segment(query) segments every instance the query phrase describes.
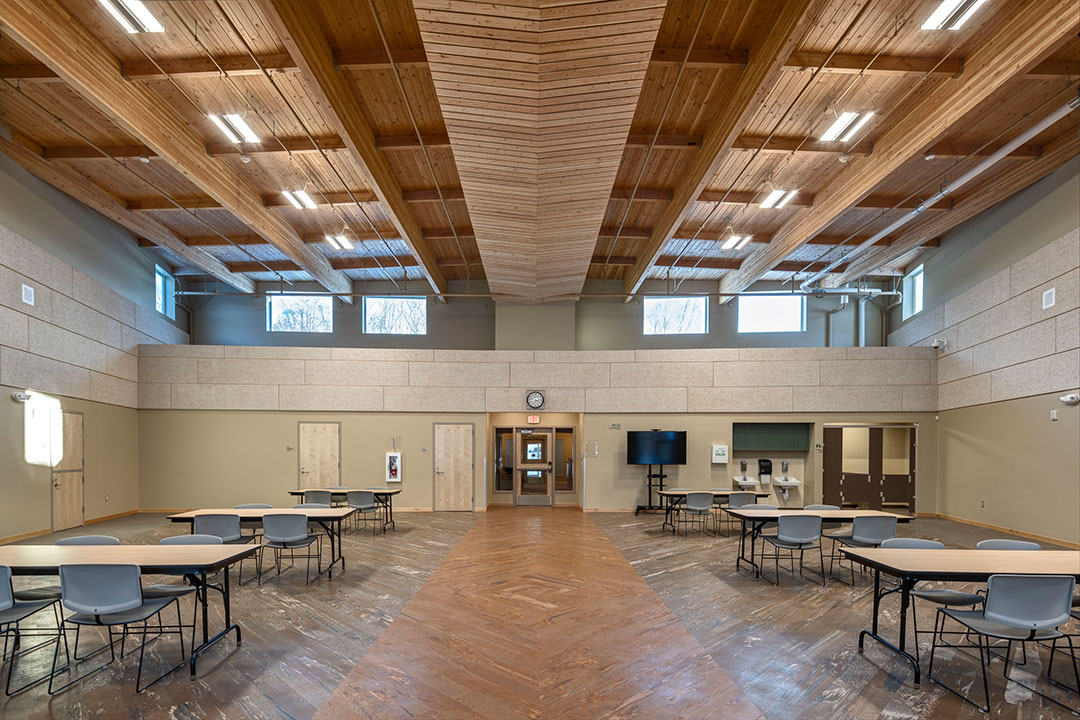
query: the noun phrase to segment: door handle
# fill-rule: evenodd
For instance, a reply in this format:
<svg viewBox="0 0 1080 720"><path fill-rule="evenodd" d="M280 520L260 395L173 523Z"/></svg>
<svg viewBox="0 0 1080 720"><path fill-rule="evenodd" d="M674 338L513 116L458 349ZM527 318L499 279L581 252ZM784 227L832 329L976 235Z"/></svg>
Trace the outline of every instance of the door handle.
<svg viewBox="0 0 1080 720"><path fill-rule="evenodd" d="M53 483L53 487L56 488L61 488L62 486L59 480L54 478Z"/></svg>

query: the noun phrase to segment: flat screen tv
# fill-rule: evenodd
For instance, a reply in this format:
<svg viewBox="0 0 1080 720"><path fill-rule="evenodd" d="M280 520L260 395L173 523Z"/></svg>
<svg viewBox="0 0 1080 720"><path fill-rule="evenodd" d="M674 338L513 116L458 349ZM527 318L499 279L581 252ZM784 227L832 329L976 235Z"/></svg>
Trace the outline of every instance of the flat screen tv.
<svg viewBox="0 0 1080 720"><path fill-rule="evenodd" d="M686 431L627 431L627 464L648 465L682 465L686 463Z"/></svg>

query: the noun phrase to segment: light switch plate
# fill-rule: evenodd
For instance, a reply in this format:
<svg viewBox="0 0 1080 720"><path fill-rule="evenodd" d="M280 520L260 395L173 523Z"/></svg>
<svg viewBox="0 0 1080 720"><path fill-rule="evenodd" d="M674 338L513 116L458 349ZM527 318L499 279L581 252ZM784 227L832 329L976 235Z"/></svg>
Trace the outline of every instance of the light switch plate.
<svg viewBox="0 0 1080 720"><path fill-rule="evenodd" d="M22 283L22 302L33 307L35 303L35 293L33 287Z"/></svg>
<svg viewBox="0 0 1080 720"><path fill-rule="evenodd" d="M1056 288L1051 288L1043 292L1042 297L1042 309L1046 310L1054 306L1056 302Z"/></svg>

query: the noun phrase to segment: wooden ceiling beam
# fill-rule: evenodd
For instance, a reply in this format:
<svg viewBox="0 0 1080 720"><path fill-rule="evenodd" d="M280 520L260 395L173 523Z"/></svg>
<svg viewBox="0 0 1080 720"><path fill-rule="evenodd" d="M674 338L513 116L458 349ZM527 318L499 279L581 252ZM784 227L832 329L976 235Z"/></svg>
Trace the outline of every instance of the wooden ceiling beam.
<svg viewBox="0 0 1080 720"><path fill-rule="evenodd" d="M869 141L862 141L849 146L834 142L824 142L795 137L772 137L762 151L768 153L820 153L860 155L872 155L874 145ZM1002 143L996 143L981 149L982 143L964 143L945 142L934 144L925 151L924 155L933 155L939 158L962 158L971 155L982 157L992 154ZM1033 144L1026 144L1009 153L1008 157L1013 158L1030 159L1039 157L1042 151L1041 145ZM767 138L745 135L736 139L732 147L738 149L755 150L760 149Z"/></svg>
<svg viewBox="0 0 1080 720"><path fill-rule="evenodd" d="M154 151L185 177L285 254L307 270L313 278L333 292L351 292L352 284L348 277L332 269L324 256L312 252L282 217L263 206L261 197L234 168L206 155L205 143L169 104L145 85L127 81L122 75L120 61L56 0L5 0L0 6L0 21L7 27L9 36L65 80L69 87Z"/></svg>
<svg viewBox="0 0 1080 720"><path fill-rule="evenodd" d="M39 148L25 138L13 132L11 142L0 136L0 150L33 175L126 228L139 238L167 249L185 261L242 292L254 292L255 288L252 281L231 271L217 258L205 250L191 247L169 229L152 218L130 212L116 199L85 176L70 167L44 159Z"/></svg>
<svg viewBox="0 0 1080 720"><path fill-rule="evenodd" d="M402 189L388 161L379 150L374 132L367 120L348 79L338 65L319 20L320 9L316 3L298 3L287 0L259 0L259 5L300 70L305 83L325 118L345 142L354 159L371 180L372 189L382 203L387 214L411 252L418 260L426 278L436 294L446 293L446 280L436 264L434 255L424 242L420 225L413 211L405 201Z"/></svg>
<svg viewBox="0 0 1080 720"><path fill-rule="evenodd" d="M757 110L778 79L783 65L806 30L817 6L812 0L790 0L783 4L775 21L764 36L748 55L747 61L721 108L713 117L703 137L701 148L685 165L672 199L652 228L652 234L642 248L636 265L628 272L623 286L629 294L635 293L646 278L648 270L716 172L734 141L751 115Z"/></svg>
<svg viewBox="0 0 1080 720"><path fill-rule="evenodd" d="M185 209L217 209L223 207L218 201L210 197L175 198L180 207L165 198L150 197L129 199L125 201L127 208L133 211L167 211ZM321 194L314 192L310 193L311 198L320 205L345 206L352 205L356 202L365 203L378 203L378 199L371 190L354 190L351 194L346 192L337 192ZM264 207L293 207L287 199L279 193L261 196Z"/></svg>
<svg viewBox="0 0 1080 720"><path fill-rule="evenodd" d="M991 176L964 196L955 201L952 213L921 222L893 240L887 248L871 250L853 260L845 270L837 275L826 279L823 283L826 287L836 287L859 279L892 262L913 248L939 238L953 228L1050 174L1080 153L1080 140L1075 132L1070 131L1046 145L1044 155L1032 163L1016 164L1002 172Z"/></svg>
<svg viewBox="0 0 1080 720"><path fill-rule="evenodd" d="M724 275L720 289L724 294L741 292L812 237L828 226L910 159L916 157L1013 78L1023 74L1074 36L1079 25L1073 0L1031 0L1020 5L989 32L971 54L961 77L936 85L890 123L876 141L874 155L854 157L840 173L816 193L814 207L799 210L775 233L770 244L754 251L739 270Z"/></svg>

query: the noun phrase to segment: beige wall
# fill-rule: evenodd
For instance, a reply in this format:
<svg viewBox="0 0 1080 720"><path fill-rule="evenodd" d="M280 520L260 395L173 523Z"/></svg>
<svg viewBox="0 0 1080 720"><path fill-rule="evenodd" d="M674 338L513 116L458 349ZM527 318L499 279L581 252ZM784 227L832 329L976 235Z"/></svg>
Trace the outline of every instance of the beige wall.
<svg viewBox="0 0 1080 720"><path fill-rule="evenodd" d="M84 493L85 516L87 520L137 509L139 505L138 468L138 422L136 410L78 399L60 397L63 409L84 414L84 448L85 464ZM6 500L0 503L0 538L50 529L51 525L51 490L49 468L25 463L24 457L24 405L10 400L11 393L21 388L0 386L0 494Z"/></svg>
<svg viewBox="0 0 1080 720"><path fill-rule="evenodd" d="M576 341L575 302L539 305L529 305L504 302L497 302L495 306L495 349L500 350L574 350Z"/></svg>
<svg viewBox="0 0 1080 720"><path fill-rule="evenodd" d="M917 468L917 511L922 512L937 512L936 435L932 413L910 413L672 414L589 414L585 415L584 450L586 459L585 508L590 509L631 509L646 501L645 467L626 465L626 432L630 430L662 429L687 431L687 465L667 468L667 487L679 486L700 489L731 487L731 478L739 474L737 461L724 465L711 463L711 444L732 444L732 424L736 422L803 422L814 423L811 453L773 453L766 456L774 460L774 474L779 474L779 461L803 459L805 466L801 478L793 467L788 473L804 481L804 487L791 491L786 503L773 491L772 503L782 506L796 506L821 502L821 460L822 428L824 423L918 423L920 428ZM755 459L766 455L745 453L748 457L748 474L757 475Z"/></svg>
<svg viewBox="0 0 1080 720"><path fill-rule="evenodd" d="M547 413L540 411L531 414L540 415L540 421L534 427L545 428L574 428L574 466L575 472L573 492L556 492L555 504L581 505L582 485L582 449L583 413ZM496 428L529 427L528 418L531 413L487 413L487 456L494 459L494 432ZM513 492L498 492L494 490L495 467L493 459L488 463L486 483L488 504L513 504Z"/></svg>
<svg viewBox="0 0 1080 720"><path fill-rule="evenodd" d="M358 487L385 484L383 464L396 436L397 450L403 453L402 493L395 498L395 508L433 508L433 427L435 423L474 423L474 506L484 508L485 415L473 413L340 413L207 410L203 411L140 411L138 459L142 508L231 507L239 503L262 502L285 507L293 501L285 492L298 486L297 447L298 422L341 422L341 484Z"/></svg>
<svg viewBox="0 0 1080 720"><path fill-rule="evenodd" d="M1058 400L1059 393L1043 395L945 411L940 414L938 460L938 474L943 480L940 490L940 513L1076 543L1080 540L1080 406L1067 407ZM1051 421L1050 412L1057 410L1058 421Z"/></svg>

